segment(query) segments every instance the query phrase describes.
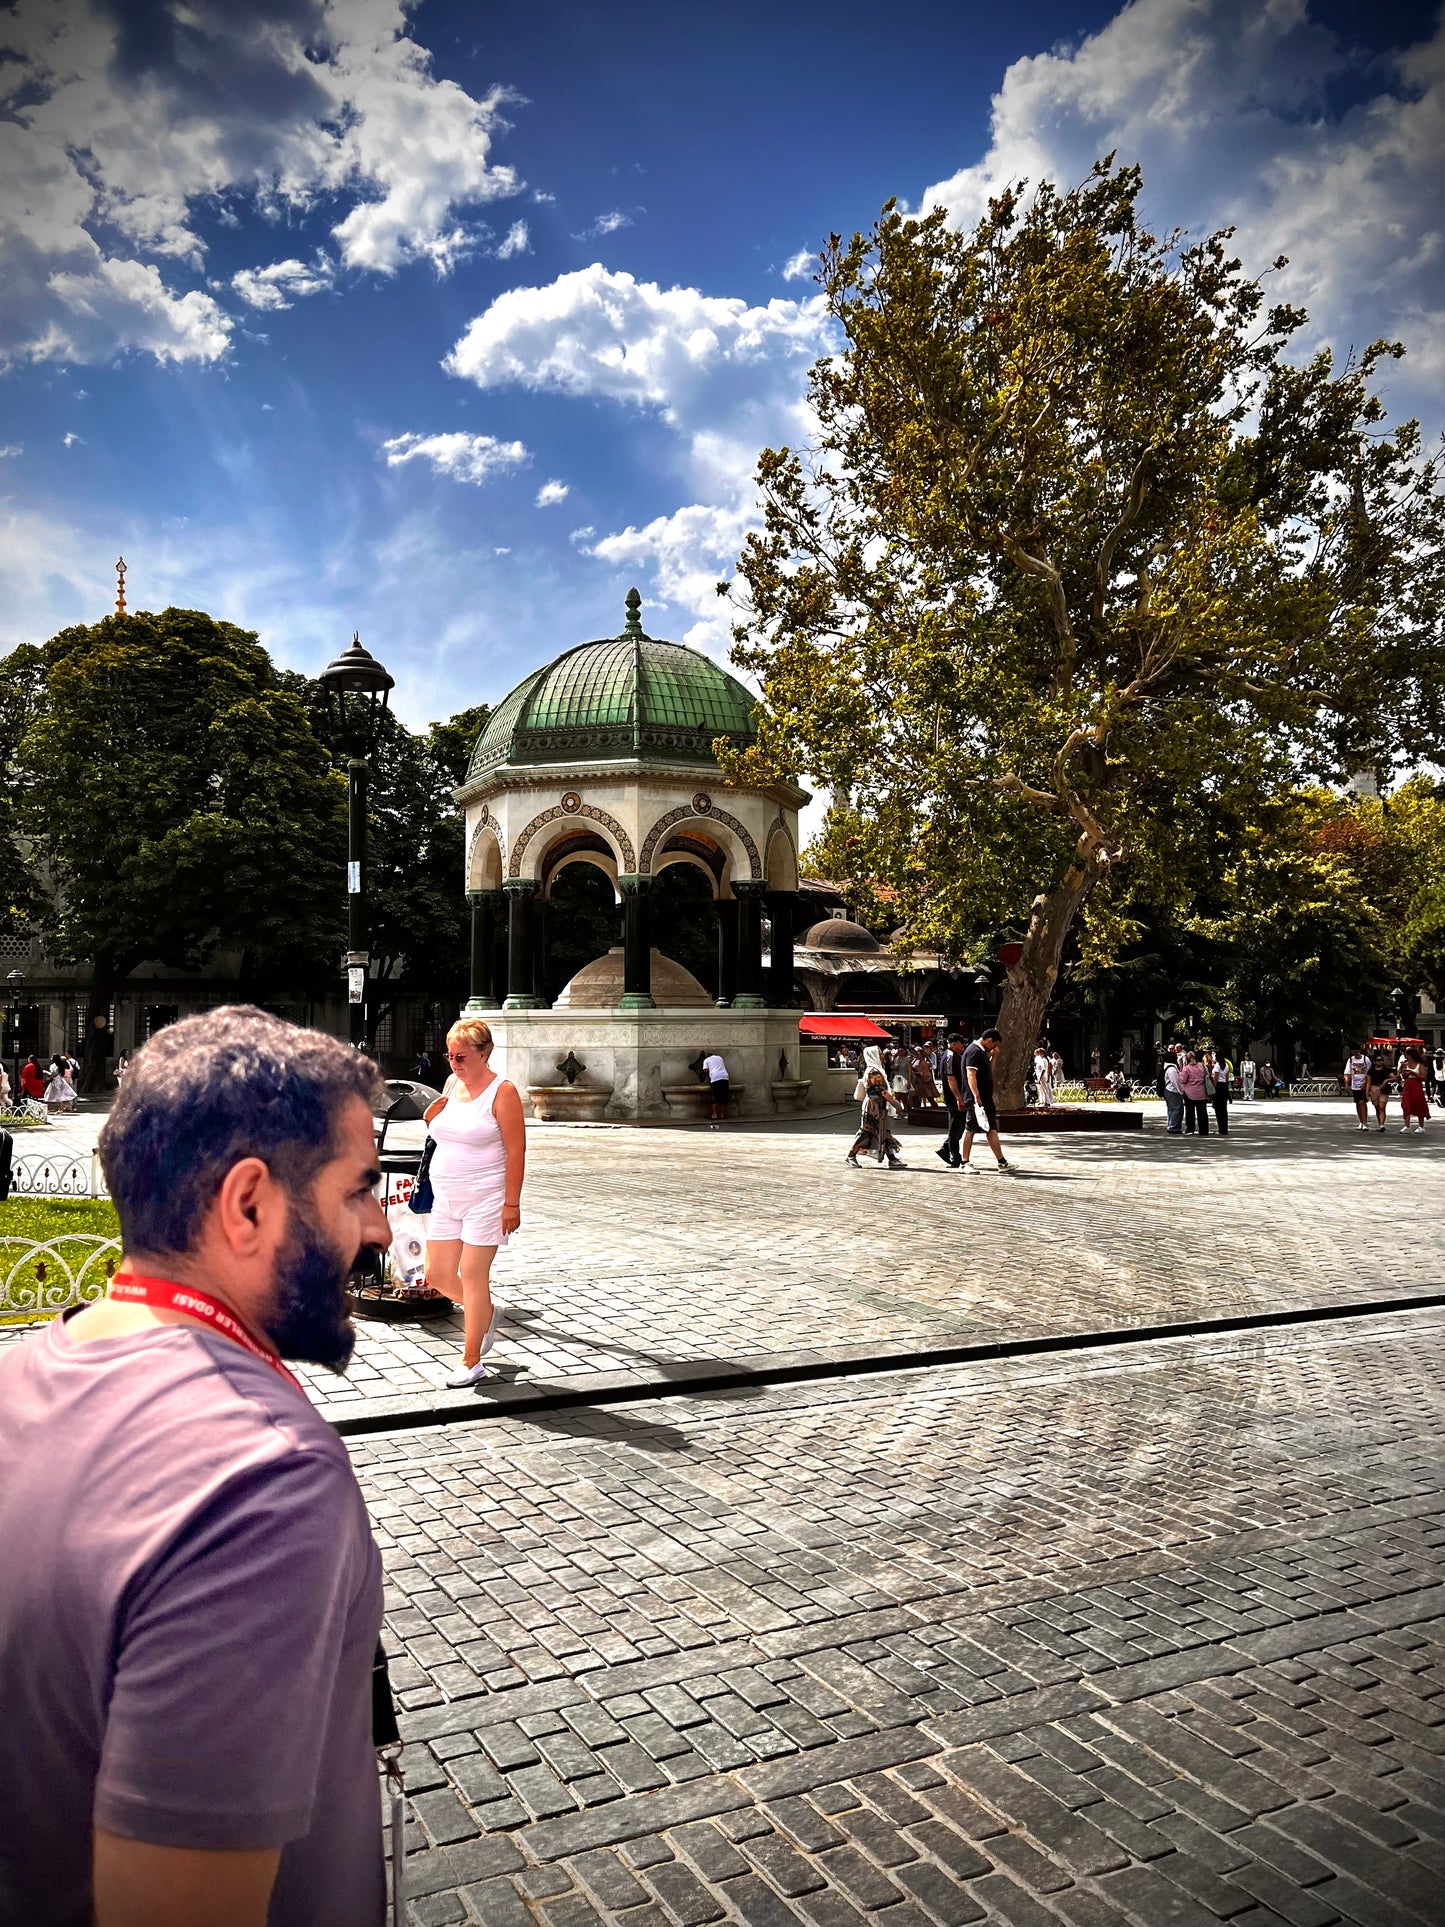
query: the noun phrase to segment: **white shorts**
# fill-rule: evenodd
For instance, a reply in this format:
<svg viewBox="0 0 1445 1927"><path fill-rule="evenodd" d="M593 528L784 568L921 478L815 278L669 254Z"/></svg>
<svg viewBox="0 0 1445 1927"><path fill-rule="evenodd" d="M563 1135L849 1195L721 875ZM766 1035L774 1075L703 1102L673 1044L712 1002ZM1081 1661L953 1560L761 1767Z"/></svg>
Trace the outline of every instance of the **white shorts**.
<svg viewBox="0 0 1445 1927"><path fill-rule="evenodd" d="M474 1247L498 1247L509 1242L501 1227L503 1196L499 1190L473 1191L461 1190L452 1198L435 1185L433 1209L426 1217L426 1234L428 1242L456 1241Z"/></svg>

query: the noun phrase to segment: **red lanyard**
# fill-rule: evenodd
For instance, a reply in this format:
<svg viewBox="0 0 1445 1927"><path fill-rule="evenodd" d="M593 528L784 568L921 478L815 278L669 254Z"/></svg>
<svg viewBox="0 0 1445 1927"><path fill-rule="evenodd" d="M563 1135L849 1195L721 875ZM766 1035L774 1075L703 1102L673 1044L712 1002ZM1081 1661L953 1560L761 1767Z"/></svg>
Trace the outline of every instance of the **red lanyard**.
<svg viewBox="0 0 1445 1927"><path fill-rule="evenodd" d="M141 1303L178 1312L218 1331L241 1346L297 1389L304 1392L299 1380L287 1369L274 1349L255 1337L230 1310L214 1297L198 1288L129 1272L117 1272L110 1282L108 1296L116 1300Z"/></svg>

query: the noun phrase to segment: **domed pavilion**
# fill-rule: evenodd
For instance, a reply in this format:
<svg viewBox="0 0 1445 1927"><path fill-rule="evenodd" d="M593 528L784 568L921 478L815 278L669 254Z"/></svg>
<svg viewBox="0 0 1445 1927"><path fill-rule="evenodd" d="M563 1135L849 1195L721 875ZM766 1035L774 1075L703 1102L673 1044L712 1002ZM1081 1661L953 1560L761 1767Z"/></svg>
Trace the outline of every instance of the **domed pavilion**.
<svg viewBox="0 0 1445 1927"><path fill-rule="evenodd" d="M737 680L699 651L645 634L634 588L621 634L574 646L528 676L494 709L455 797L466 819L466 886L473 913L470 1010L486 1015L497 1037L497 1065L539 1113L573 1064L578 1090L597 1093L594 1114L624 1117L668 1116L698 1079L691 1067L700 1051L721 1050L744 1113L763 1114L792 1101L782 1089L798 1078L798 1033L792 962L796 910L798 813L808 794L790 782L755 788L726 787L712 746L722 738L741 748L754 741L753 698ZM653 912L680 881L705 915L714 995L690 971L652 947L668 935ZM601 900L622 910L620 948L604 933L586 958L576 951L579 930L602 930L605 920L583 914ZM579 974L558 989L554 959L576 955ZM771 934L764 968L764 916Z"/></svg>

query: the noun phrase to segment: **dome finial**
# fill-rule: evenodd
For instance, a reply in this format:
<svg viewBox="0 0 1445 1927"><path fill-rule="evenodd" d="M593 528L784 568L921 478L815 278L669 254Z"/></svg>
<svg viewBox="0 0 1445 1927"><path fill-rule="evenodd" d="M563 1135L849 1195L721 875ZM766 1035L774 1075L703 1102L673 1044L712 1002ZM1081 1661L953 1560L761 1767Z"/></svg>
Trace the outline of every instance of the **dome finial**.
<svg viewBox="0 0 1445 1927"><path fill-rule="evenodd" d="M640 620L641 598L638 590L634 587L629 590L625 600L627 615L623 635L627 637L640 637L643 633Z"/></svg>

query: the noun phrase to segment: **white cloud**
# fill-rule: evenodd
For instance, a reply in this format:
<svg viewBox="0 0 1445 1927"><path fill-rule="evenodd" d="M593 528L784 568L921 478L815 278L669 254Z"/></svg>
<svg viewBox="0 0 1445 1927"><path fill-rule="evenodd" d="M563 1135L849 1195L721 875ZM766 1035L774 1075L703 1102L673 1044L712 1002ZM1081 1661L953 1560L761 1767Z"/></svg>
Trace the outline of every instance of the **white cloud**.
<svg viewBox="0 0 1445 1927"><path fill-rule="evenodd" d="M590 231L598 237L604 237L632 225L632 216L620 210L613 210L599 215L593 223Z"/></svg>
<svg viewBox="0 0 1445 1927"><path fill-rule="evenodd" d="M983 160L928 188L921 200L946 206L961 225L972 220L1003 184L1021 177L1073 185L1109 150L1143 166L1147 207L1159 227L1237 225L1234 247L1256 271L1284 252L1292 264L1270 287L1309 309L1316 336L1344 351L1382 334L1399 334L1411 348L1410 360L1389 378L1392 396L1440 423L1445 414L1445 241L1440 184L1445 142L1445 16L1429 40L1374 68L1308 14L1301 0L1136 0L1074 49L1022 59L1009 68L992 104L992 143ZM1331 104L1343 85L1353 104L1340 111Z"/></svg>
<svg viewBox="0 0 1445 1927"><path fill-rule="evenodd" d="M320 256L310 265L295 259L287 259L264 268L243 270L233 275L230 286L253 309L272 311L288 309L295 301L327 290L334 285L334 269L327 257Z"/></svg>
<svg viewBox="0 0 1445 1927"><path fill-rule="evenodd" d="M814 270L817 262L817 256L815 252L803 247L787 259L781 270L781 277L786 280L808 279Z"/></svg>
<svg viewBox="0 0 1445 1927"><path fill-rule="evenodd" d="M506 96L498 89L479 99L431 73L429 54L407 32L408 0L271 0L241 8L222 0L155 0L143 17L96 0L19 0L0 14L0 175L7 187L0 211L0 359L96 361L130 348L172 361L214 361L226 354L232 323L210 296L177 280L201 268L205 249L193 216L201 209L234 222L234 201L298 215L337 198L344 206L332 233L343 266L387 274L418 259L444 273L473 246L464 211L519 190L514 172L491 161ZM275 308L286 289L263 267L236 288L253 305Z"/></svg>
<svg viewBox="0 0 1445 1927"><path fill-rule="evenodd" d="M518 220L511 225L507 234L495 250L495 258L502 260L510 259L517 255L530 251L529 229L526 220Z"/></svg>
<svg viewBox="0 0 1445 1927"><path fill-rule="evenodd" d="M0 447L0 459L10 459L18 457L23 454L23 445L17 444L7 444Z"/></svg>
<svg viewBox="0 0 1445 1927"><path fill-rule="evenodd" d="M535 506L542 507L558 504L565 500L570 492L569 486L559 480L548 480L539 490L535 499Z"/></svg>
<svg viewBox="0 0 1445 1927"><path fill-rule="evenodd" d="M67 449L77 444L83 444L83 438L76 433L72 431L63 435L62 440L62 445Z"/></svg>
<svg viewBox="0 0 1445 1927"><path fill-rule="evenodd" d="M655 591L695 617L685 639L721 651L727 649L728 617L714 590L717 579L730 573L743 535L756 521L753 475L758 452L768 441L803 439L810 427L801 402L806 371L830 339L822 298L773 300L763 307L689 288L666 288L593 264L542 287L509 289L472 322L444 366L485 389L509 384L607 400L655 412L675 432L678 468L694 500L674 513L597 538L592 528L572 532L573 545L615 567L650 565Z"/></svg>
<svg viewBox="0 0 1445 1927"><path fill-rule="evenodd" d="M530 457L521 441L504 442L489 435L455 431L425 436L409 432L384 442L382 447L388 466L396 467L418 459L426 460L437 474L468 483L480 484L524 464Z"/></svg>
<svg viewBox="0 0 1445 1927"><path fill-rule="evenodd" d="M824 324L821 298L800 302L775 299L764 307L687 288L667 289L594 264L544 286L507 290L472 322L443 365L449 372L487 388L508 384L611 399L661 409L668 419L685 423L696 400L735 391L740 397L755 392L761 372L783 362L801 371L820 350Z"/></svg>

